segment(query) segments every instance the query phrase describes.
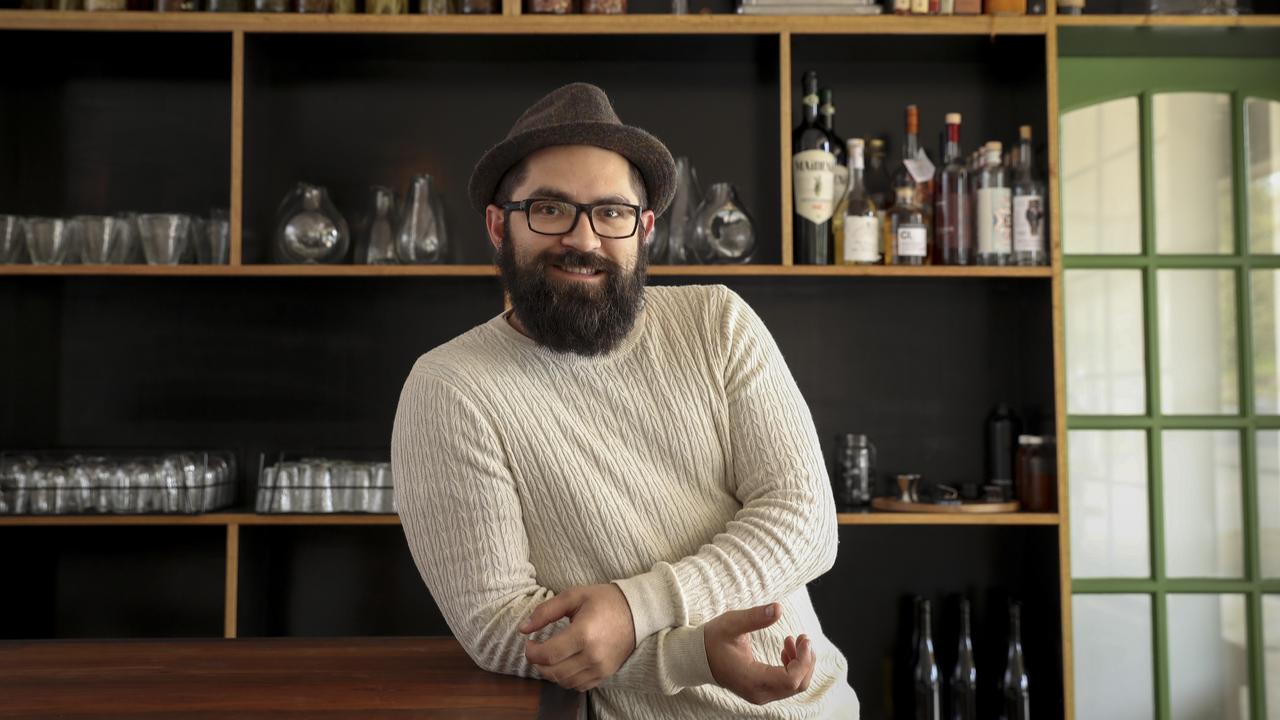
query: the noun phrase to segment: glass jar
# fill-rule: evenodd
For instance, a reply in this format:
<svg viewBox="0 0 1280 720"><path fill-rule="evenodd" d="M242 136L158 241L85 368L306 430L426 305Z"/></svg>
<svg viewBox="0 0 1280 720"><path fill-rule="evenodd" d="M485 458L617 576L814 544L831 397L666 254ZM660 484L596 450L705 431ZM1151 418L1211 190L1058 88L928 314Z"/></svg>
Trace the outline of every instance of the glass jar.
<svg viewBox="0 0 1280 720"><path fill-rule="evenodd" d="M525 14L570 14L578 12L574 4L574 0L526 0L524 10Z"/></svg>
<svg viewBox="0 0 1280 720"><path fill-rule="evenodd" d="M627 11L627 0L582 0L582 13L587 14L625 14Z"/></svg>
<svg viewBox="0 0 1280 720"><path fill-rule="evenodd" d="M876 451L874 445L870 443L866 435L849 433L838 437L834 471L832 475L834 496L838 509L857 509L866 507L870 504L873 494L876 458Z"/></svg>
<svg viewBox="0 0 1280 720"><path fill-rule="evenodd" d="M459 11L463 14L494 14L498 12L498 4L497 0L459 0Z"/></svg>
<svg viewBox="0 0 1280 720"><path fill-rule="evenodd" d="M754 257L756 242L753 220L740 201L735 188L729 183L717 183L710 186L706 197L695 212L688 241L689 259L705 264L720 263L750 263Z"/></svg>
<svg viewBox="0 0 1280 720"><path fill-rule="evenodd" d="M1057 494L1055 439L1051 436L1020 435L1018 439L1018 446L1015 475L1015 492L1023 510L1031 512L1055 512L1057 508L1056 498Z"/></svg>

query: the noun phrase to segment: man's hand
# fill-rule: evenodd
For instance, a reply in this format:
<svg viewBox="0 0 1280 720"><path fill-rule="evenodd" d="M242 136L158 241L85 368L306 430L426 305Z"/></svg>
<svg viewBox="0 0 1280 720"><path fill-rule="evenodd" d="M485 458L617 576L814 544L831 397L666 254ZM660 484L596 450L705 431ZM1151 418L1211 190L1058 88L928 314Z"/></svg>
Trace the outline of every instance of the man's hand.
<svg viewBox="0 0 1280 720"><path fill-rule="evenodd" d="M614 674L636 648L633 616L628 603L620 588L611 583L581 587L574 587L539 605L519 629L524 634L532 633L563 617L569 617L572 624L543 642L527 641L526 656L543 677L564 687L582 692L592 689Z"/></svg>
<svg viewBox="0 0 1280 720"><path fill-rule="evenodd" d="M790 697L807 689L815 666L815 656L808 638L801 634L797 640L787 636L781 654L782 667L762 664L754 659L749 636L751 632L768 627L778 620L781 607L775 603L744 610L727 612L707 622L704 628L704 643L711 672L718 685L754 704L759 705Z"/></svg>

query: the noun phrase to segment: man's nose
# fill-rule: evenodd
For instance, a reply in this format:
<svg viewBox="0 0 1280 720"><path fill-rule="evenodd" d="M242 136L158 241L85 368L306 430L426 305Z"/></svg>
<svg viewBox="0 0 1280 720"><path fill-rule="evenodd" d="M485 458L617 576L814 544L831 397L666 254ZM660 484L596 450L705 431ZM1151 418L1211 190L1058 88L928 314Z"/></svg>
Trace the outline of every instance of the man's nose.
<svg viewBox="0 0 1280 720"><path fill-rule="evenodd" d="M562 244L572 247L582 252L590 252L601 246L600 240L592 229L587 213L580 213L573 229L562 237Z"/></svg>

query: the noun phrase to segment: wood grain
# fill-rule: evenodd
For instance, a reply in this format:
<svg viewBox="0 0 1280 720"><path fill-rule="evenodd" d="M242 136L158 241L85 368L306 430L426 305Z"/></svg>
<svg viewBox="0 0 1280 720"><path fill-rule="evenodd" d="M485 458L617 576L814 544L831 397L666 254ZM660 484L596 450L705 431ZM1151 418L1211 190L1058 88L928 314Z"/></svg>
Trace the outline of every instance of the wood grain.
<svg viewBox="0 0 1280 720"><path fill-rule="evenodd" d="M574 718L580 695L551 686L543 682L486 672L478 668L453 638L421 638L256 639L148 641L0 641L0 718L184 718L220 719L273 718L467 718Z"/></svg>
<svg viewBox="0 0 1280 720"><path fill-rule="evenodd" d="M173 277L202 276L231 277L417 277L422 276L459 277L496 276L496 269L490 265L277 265L273 264L208 266L204 265L33 265L9 264L0 266L0 275L81 276L150 276ZM890 277L1049 278L1054 275L1050 267L921 266L783 265L656 265L649 268L650 276L841 276ZM784 252L789 253L789 236L783 243Z"/></svg>

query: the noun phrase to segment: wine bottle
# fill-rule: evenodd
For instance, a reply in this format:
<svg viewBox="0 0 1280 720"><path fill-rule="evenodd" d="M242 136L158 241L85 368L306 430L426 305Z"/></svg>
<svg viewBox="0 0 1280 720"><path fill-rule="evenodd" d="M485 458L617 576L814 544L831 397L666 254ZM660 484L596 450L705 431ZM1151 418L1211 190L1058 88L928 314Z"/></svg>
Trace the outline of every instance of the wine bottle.
<svg viewBox="0 0 1280 720"><path fill-rule="evenodd" d="M915 663L913 673L915 709L915 720L941 720L941 682L933 646L931 623L931 608L929 600L920 600L918 607L918 634Z"/></svg>
<svg viewBox="0 0 1280 720"><path fill-rule="evenodd" d="M833 196L833 203L838 205L844 198L848 190L849 172L846 141L840 138L835 130L835 108L833 102L833 91L829 88L820 89L819 125L827 132L831 144L832 152L836 159ZM833 233L833 237L838 241L839 234Z"/></svg>
<svg viewBox="0 0 1280 720"><path fill-rule="evenodd" d="M1047 261L1044 233L1044 194L1042 184L1034 177L1032 159L1031 126L1020 126L1020 138L1013 184L1012 217L1014 256L1014 264L1023 266L1046 265Z"/></svg>
<svg viewBox="0 0 1280 720"><path fill-rule="evenodd" d="M919 144L919 115L917 106L909 105L906 109L904 142L902 147L901 160L892 177L892 186L896 201L897 193L903 188L910 188L912 192L912 201L921 211L924 216L928 243L931 247L933 239L933 224L932 220L933 206L933 183L935 167L925 150Z"/></svg>
<svg viewBox="0 0 1280 720"><path fill-rule="evenodd" d="M1009 624L1010 628L1009 643L1006 666L1002 682L1004 720L1030 720L1029 699L1029 680L1024 660L1021 636L1021 605L1011 601L1009 609Z"/></svg>
<svg viewBox="0 0 1280 720"><path fill-rule="evenodd" d="M802 117L793 134L793 186L794 208L793 230L794 262L798 264L830 264L832 260L832 244L831 221L834 211L833 189L836 161L832 151L830 137L818 122L818 82L816 72L806 71L802 79Z"/></svg>
<svg viewBox="0 0 1280 720"><path fill-rule="evenodd" d="M1012 193L1002 161L1002 145L998 142L989 142L984 149L983 165L977 176L975 198L975 221L978 256L978 263L982 265L1009 265L1012 258L1012 238L1011 215Z"/></svg>
<svg viewBox="0 0 1280 720"><path fill-rule="evenodd" d="M969 175L960 147L960 127L962 119L960 113L950 113L945 116L947 137L944 153L944 166L939 170L935 186L935 255L937 264L952 265L970 265L974 264L973 226L971 200L969 189Z"/></svg>
<svg viewBox="0 0 1280 720"><path fill-rule="evenodd" d="M961 597L959 601L959 616L960 622L957 643L956 665L951 678L949 720L977 720L976 706L977 686L977 672L974 658L970 614L970 605L967 598Z"/></svg>
<svg viewBox="0 0 1280 720"><path fill-rule="evenodd" d="M877 264L881 259L881 222L877 207L867 191L864 173L864 144L862 139L855 138L848 141L849 170L850 174L849 191L837 209L836 216L840 221L840 229L836 237L836 262L840 264Z"/></svg>

